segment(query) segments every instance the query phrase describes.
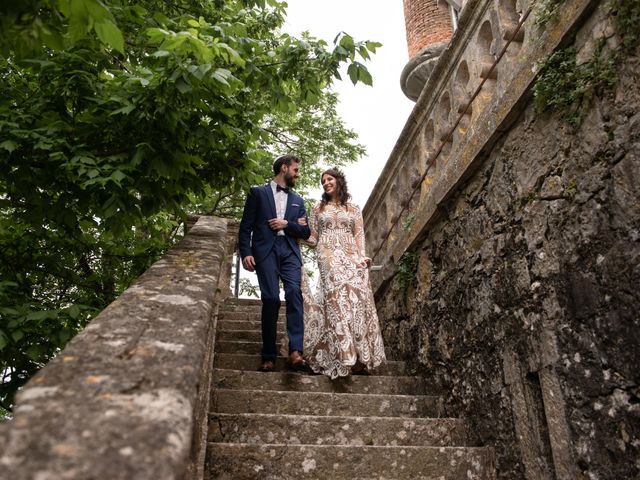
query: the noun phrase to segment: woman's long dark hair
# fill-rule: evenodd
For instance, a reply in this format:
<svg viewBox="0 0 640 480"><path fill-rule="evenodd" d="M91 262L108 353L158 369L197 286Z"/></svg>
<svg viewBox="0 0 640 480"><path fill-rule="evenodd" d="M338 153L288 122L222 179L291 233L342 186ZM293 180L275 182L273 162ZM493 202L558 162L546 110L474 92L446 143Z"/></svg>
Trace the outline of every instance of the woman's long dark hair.
<svg viewBox="0 0 640 480"><path fill-rule="evenodd" d="M336 196L339 203L345 207L351 196L348 192L347 182L345 176L338 168L334 167L322 172L321 179L326 175L330 175L336 179ZM321 199L321 209L324 209L324 206L328 204L331 199L327 193L323 192Z"/></svg>

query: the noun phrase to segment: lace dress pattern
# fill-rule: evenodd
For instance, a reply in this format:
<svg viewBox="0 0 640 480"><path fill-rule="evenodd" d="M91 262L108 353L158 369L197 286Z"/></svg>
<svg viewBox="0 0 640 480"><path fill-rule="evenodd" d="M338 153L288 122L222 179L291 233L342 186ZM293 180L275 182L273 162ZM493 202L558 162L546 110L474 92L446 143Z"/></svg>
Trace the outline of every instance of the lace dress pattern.
<svg viewBox="0 0 640 480"><path fill-rule="evenodd" d="M312 235L306 243L316 247L320 277L320 289L317 298L313 296L305 274L302 287L305 313L305 357L313 370L333 378L350 375L351 368L359 359L370 371L386 361L383 342L373 296L369 282L369 273L365 263L365 245L362 215L358 205L349 203L345 206L328 204L322 210L319 203L314 207L311 222Z"/></svg>

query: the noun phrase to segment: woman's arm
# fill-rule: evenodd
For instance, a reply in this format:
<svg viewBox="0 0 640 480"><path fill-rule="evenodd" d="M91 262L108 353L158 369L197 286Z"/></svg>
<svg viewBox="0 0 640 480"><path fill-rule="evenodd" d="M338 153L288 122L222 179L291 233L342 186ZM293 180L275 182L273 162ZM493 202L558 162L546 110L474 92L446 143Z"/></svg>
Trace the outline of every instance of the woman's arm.
<svg viewBox="0 0 640 480"><path fill-rule="evenodd" d="M308 239L302 240L303 243L311 247L316 247L318 240L318 234L317 215L318 211L317 206L314 206L308 219L309 228L311 233ZM307 223L307 218L302 218L298 219L298 223L306 225Z"/></svg>
<svg viewBox="0 0 640 480"><path fill-rule="evenodd" d="M362 268L371 266L371 259L366 255L365 242L365 238L362 213L360 209L357 205L353 205L355 218L354 225L354 234L356 246L357 251L360 256L362 263L363 261Z"/></svg>

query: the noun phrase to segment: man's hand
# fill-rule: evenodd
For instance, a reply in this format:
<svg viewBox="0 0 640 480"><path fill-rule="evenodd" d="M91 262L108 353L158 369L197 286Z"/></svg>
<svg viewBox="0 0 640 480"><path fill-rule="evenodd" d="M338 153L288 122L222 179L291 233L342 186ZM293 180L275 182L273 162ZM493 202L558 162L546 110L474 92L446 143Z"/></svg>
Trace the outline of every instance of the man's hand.
<svg viewBox="0 0 640 480"><path fill-rule="evenodd" d="M247 256L242 259L243 266L246 270L250 272L254 272L255 270L255 260L253 256Z"/></svg>
<svg viewBox="0 0 640 480"><path fill-rule="evenodd" d="M277 231L284 230L288 225L288 221L285 219L281 219L276 218L268 220L268 224L271 229L275 231Z"/></svg>

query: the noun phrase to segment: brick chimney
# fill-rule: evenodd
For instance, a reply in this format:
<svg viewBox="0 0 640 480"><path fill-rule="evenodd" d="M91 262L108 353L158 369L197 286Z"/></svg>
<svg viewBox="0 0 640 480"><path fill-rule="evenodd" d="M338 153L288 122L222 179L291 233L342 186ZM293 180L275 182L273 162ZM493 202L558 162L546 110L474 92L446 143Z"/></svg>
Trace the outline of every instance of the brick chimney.
<svg viewBox="0 0 640 480"><path fill-rule="evenodd" d="M416 101L433 69L438 57L450 41L453 32L452 21L452 8L447 0L403 0L407 42L410 60L402 71L401 82L402 89L406 96Z"/></svg>

